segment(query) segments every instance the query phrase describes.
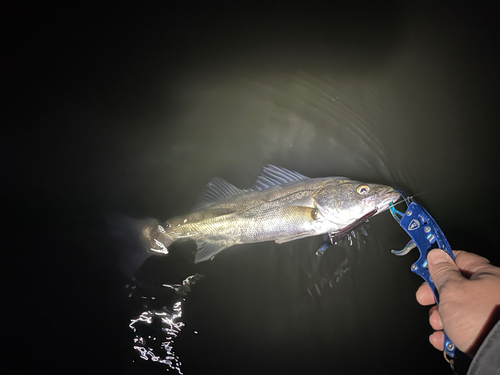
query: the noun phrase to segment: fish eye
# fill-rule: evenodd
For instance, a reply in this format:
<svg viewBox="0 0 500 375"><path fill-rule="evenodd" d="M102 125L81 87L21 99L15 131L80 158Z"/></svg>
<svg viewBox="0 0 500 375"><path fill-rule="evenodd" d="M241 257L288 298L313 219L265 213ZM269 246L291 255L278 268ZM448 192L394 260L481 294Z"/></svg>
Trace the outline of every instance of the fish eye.
<svg viewBox="0 0 500 375"><path fill-rule="evenodd" d="M363 195L365 195L369 193L370 189L371 188L367 185L359 185L356 190L358 194Z"/></svg>

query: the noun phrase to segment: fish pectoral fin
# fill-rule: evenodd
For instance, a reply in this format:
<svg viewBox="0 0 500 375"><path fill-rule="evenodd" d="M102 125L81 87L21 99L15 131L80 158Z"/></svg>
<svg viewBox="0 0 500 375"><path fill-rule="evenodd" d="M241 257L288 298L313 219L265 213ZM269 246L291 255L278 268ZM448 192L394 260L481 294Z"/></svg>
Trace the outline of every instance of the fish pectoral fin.
<svg viewBox="0 0 500 375"><path fill-rule="evenodd" d="M312 236L312 234L310 233L302 233L294 236L288 237L287 237L275 240L275 243L280 244L287 243L285 242L290 242L295 240Z"/></svg>
<svg viewBox="0 0 500 375"><path fill-rule="evenodd" d="M195 263L197 263L205 261L210 260L218 253L223 250L229 247L223 244L210 242L200 241L196 241L198 249L195 256Z"/></svg>

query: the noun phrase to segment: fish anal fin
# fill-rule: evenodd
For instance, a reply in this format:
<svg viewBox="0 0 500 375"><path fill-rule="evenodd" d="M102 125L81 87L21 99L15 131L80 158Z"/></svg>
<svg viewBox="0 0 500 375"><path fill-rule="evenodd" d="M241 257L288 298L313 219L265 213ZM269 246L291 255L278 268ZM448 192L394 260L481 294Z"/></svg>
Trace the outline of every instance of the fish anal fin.
<svg viewBox="0 0 500 375"><path fill-rule="evenodd" d="M200 241L196 241L198 249L195 256L195 263L197 263L205 261L210 260L217 254L221 251L227 248L228 246L224 244L210 242Z"/></svg>

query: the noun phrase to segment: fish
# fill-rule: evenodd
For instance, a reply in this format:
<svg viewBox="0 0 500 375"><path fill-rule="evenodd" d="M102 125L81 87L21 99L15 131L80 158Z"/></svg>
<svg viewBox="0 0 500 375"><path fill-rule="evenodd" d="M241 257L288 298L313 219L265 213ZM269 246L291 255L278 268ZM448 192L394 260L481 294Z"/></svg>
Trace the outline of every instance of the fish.
<svg viewBox="0 0 500 375"><path fill-rule="evenodd" d="M195 240L197 247L194 263L211 260L220 252L235 245L271 241L281 244L307 237L325 234L333 241L349 233L358 225L388 208L390 203L395 203L401 195L391 186L361 182L344 177L331 177L309 178L297 172L267 164L263 169L252 188L240 189L221 178L213 178L208 184L202 199L189 214L169 219L161 225L158 220L153 219L143 226L141 232L142 240L151 254L168 254L169 247L176 241Z"/></svg>

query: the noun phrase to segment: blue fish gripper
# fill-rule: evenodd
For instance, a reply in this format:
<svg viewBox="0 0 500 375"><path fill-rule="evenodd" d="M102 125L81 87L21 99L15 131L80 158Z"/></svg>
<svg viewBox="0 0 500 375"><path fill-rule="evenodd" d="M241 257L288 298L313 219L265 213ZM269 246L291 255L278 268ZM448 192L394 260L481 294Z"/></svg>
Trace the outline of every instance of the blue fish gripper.
<svg viewBox="0 0 500 375"><path fill-rule="evenodd" d="M439 294L435 285L430 275L427 265L427 255L433 249L438 248L444 251L454 260L455 260L452 250L447 240L442 231L430 214L403 191L397 190L401 195L408 206L407 210L403 213L395 209L393 203L389 204L391 213L398 223L407 233L411 238L410 242L400 251L391 250L394 254L400 256L408 254L410 250L416 247L420 251L420 256L416 262L411 266L411 271L418 275L426 281L430 287L434 295L437 304L439 305ZM449 338L445 331L444 333L444 351L447 356L453 359L459 353L465 355L458 350L453 342ZM452 366L453 368L453 362L449 361Z"/></svg>

